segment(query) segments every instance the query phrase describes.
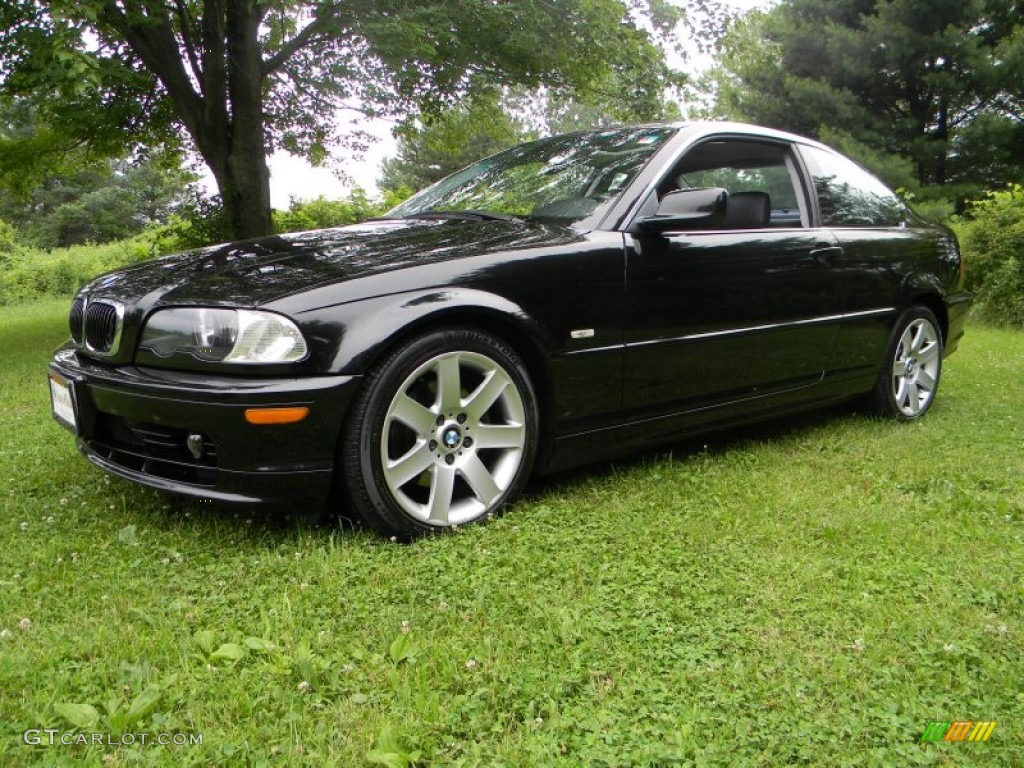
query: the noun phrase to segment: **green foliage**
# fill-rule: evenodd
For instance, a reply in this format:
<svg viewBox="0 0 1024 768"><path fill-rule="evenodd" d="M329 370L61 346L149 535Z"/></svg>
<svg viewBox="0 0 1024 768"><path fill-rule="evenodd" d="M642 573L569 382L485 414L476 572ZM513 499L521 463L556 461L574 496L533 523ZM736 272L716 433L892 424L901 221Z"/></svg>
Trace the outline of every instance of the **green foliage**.
<svg viewBox="0 0 1024 768"><path fill-rule="evenodd" d="M377 740L375 748L366 753L365 759L368 764L388 768L411 768L419 762L421 754L418 750L410 750L403 745L391 727L385 727Z"/></svg>
<svg viewBox="0 0 1024 768"><path fill-rule="evenodd" d="M510 0L498 3L475 0L411 3L401 0L366 2L295 0L268 3L192 0L162 4L139 0L46 0L0 4L0 96L32 103L47 131L15 145L22 158L44 138L56 148L84 141L105 152L138 144L195 148L217 180L230 232L238 238L268 234L271 226L266 149L272 145L321 163L342 140L338 121L324 118L343 108L400 118L420 110L435 113L481 91L510 86L545 87L561 93L598 91L613 82L620 100L641 104L659 100L663 88L674 80L655 41L672 36L683 14L663 0ZM695 6L694 16L705 19L715 4L706 0Z"/></svg>
<svg viewBox="0 0 1024 768"><path fill-rule="evenodd" d="M1013 768L1024 765L1024 728L1019 721L1024 640L1024 477L1021 460L1023 333L971 325L959 351L945 362L938 401L922 422L900 425L842 411L776 422L537 482L530 495L493 522L399 547L362 530L309 530L284 515L175 499L102 474L79 456L72 436L50 416L45 365L67 333L66 299L0 309L0 532L0 691L0 763L6 768L79 764L86 766L492 766L560 768L627 766L878 768L915 765ZM203 734L202 745L29 746L20 734L38 728L107 732L133 709L140 714L130 732ZM926 724L937 719L999 720L988 744L920 743ZM406 630L419 649L412 658L393 644Z"/></svg>
<svg viewBox="0 0 1024 768"><path fill-rule="evenodd" d="M517 88L487 89L448 109L423 113L417 120L406 121L396 132L399 140L397 155L384 161L379 185L385 190L409 189L417 191L491 154L539 136L593 129L628 123L674 120L681 117L676 103L666 99L664 89L638 91L630 97L630 80L626 73L615 71L586 89L573 92ZM682 77L673 76L668 80L677 85L682 83Z"/></svg>
<svg viewBox="0 0 1024 768"><path fill-rule="evenodd" d="M70 296L87 282L99 274L157 255L159 248L153 237L144 237L101 245L86 245L45 251L24 247L9 253L0 273L0 305L24 301L43 296Z"/></svg>
<svg viewBox="0 0 1024 768"><path fill-rule="evenodd" d="M21 251L22 247L19 242L17 230L11 225L2 219L0 219L0 270L6 270L12 262L15 255Z"/></svg>
<svg viewBox="0 0 1024 768"><path fill-rule="evenodd" d="M862 161L871 156L881 161L874 170L886 170L885 158L898 156L911 160L915 186L966 183L975 187L999 185L1024 176L1020 114L1020 83L1024 74L1024 56L1012 54L1024 46L1024 27L1019 26L1020 4L1001 0L943 1L927 0L786 0L767 11L749 14L733 25L723 39L717 74L717 113L813 136L854 136L871 154L852 152ZM893 185L908 187L906 162L898 162L880 175L897 177Z"/></svg>
<svg viewBox="0 0 1024 768"><path fill-rule="evenodd" d="M532 124L543 133L553 134L593 129L624 124L681 120L681 113L677 101L664 98L665 91L646 92L630 100L623 98L612 78L601 90L584 95L561 96L556 93L540 100L540 112L532 112L535 118ZM676 93L685 80L679 77L672 84Z"/></svg>
<svg viewBox="0 0 1024 768"><path fill-rule="evenodd" d="M438 113L423 115L422 125L407 123L396 131L399 140L397 155L384 161L379 186L386 190L398 190L404 188L418 191L484 157L521 142L526 139L526 128L504 109L496 94L492 91L468 102Z"/></svg>
<svg viewBox="0 0 1024 768"><path fill-rule="evenodd" d="M166 252L180 251L232 240L232 228L219 195L207 196L196 192L191 195L185 204L181 206L165 227L159 230L161 241L161 251Z"/></svg>
<svg viewBox="0 0 1024 768"><path fill-rule="evenodd" d="M917 198L909 194L905 194L904 198L918 215L931 222L943 224L948 224L955 212L955 206L952 201L941 197L933 199Z"/></svg>
<svg viewBox="0 0 1024 768"><path fill-rule="evenodd" d="M224 242L229 238L222 211L216 199L195 198L190 205L174 215L168 224L149 228L136 237L100 245L84 245L46 250L22 245L17 230L0 220L0 306L46 296L70 296L96 275L149 258ZM282 233L324 228L356 223L384 213L409 196L410 190L403 188L372 199L361 189L356 189L345 199L333 201L322 197L306 202L294 200L288 212L275 212L276 231ZM126 530L123 535L130 536L135 532Z"/></svg>
<svg viewBox="0 0 1024 768"><path fill-rule="evenodd" d="M977 292L974 314L990 322L1006 325L1024 326L1024 188L1015 185L1004 191L990 192L985 198L973 202L964 216L956 219L954 225L963 251L967 287Z"/></svg>
<svg viewBox="0 0 1024 768"><path fill-rule="evenodd" d="M93 158L78 150L67 154L58 167L39 168L33 177L23 177L10 168L0 168L0 217L18 228L19 239L27 245L44 249L59 248L88 243L102 243L129 238L156 224L164 223L184 200L188 184L196 178L180 168L178 155L159 153L117 159Z"/></svg>
<svg viewBox="0 0 1024 768"><path fill-rule="evenodd" d="M362 188L356 188L343 200L331 200L322 196L310 201L301 201L293 200L289 210L285 212L274 211L274 226L276 232L281 233L320 229L357 223L384 213L400 201L394 195L386 198L370 199Z"/></svg>
<svg viewBox="0 0 1024 768"><path fill-rule="evenodd" d="M822 126L816 131L820 140L857 162L893 189L918 190L919 184L912 161L899 155L881 151L842 130L831 127L827 124Z"/></svg>

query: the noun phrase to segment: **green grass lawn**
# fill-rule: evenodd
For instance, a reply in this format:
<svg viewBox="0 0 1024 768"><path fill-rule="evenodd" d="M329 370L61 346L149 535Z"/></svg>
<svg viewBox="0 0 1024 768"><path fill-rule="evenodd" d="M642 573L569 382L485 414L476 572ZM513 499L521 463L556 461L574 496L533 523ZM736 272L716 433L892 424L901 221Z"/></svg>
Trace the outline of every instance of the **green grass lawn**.
<svg viewBox="0 0 1024 768"><path fill-rule="evenodd" d="M534 484L528 497L495 522L401 547L364 532L309 530L281 517L182 502L104 475L77 455L71 436L50 417L45 369L49 354L65 335L65 301L47 301L0 310L0 723L0 765L197 765L767 766L1024 765L1024 395L1024 334L972 326L959 352L948 361L937 403L923 422L907 425L871 420L846 410L780 422ZM203 745L26 745L21 734L31 728L70 734L201 734ZM994 720L999 722L987 743L920 743L932 720Z"/></svg>

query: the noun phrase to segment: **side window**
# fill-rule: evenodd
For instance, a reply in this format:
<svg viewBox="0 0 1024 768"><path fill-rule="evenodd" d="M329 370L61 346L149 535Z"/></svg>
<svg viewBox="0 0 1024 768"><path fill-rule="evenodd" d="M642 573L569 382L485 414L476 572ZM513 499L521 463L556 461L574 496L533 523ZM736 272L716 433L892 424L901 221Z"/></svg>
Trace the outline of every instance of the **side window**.
<svg viewBox="0 0 1024 768"><path fill-rule="evenodd" d="M744 229L778 227L808 227L809 219L803 201L802 187L788 146L782 144L734 139L717 139L702 143L688 152L679 162L662 184L661 193L679 189L716 187L725 189L729 195L725 220L715 225L716 229Z"/></svg>
<svg viewBox="0 0 1024 768"><path fill-rule="evenodd" d="M801 146L801 151L810 167L823 225L841 227L895 227L904 219L904 207L899 198L880 181L846 158L834 153L807 146Z"/></svg>

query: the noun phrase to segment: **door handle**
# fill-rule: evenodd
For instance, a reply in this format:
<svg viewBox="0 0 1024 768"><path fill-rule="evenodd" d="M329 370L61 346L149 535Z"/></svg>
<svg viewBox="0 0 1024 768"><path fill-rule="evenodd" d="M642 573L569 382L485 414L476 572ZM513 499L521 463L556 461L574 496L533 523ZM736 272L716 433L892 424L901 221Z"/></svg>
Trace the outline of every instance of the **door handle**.
<svg viewBox="0 0 1024 768"><path fill-rule="evenodd" d="M810 252L811 257L823 264L829 264L835 258L843 255L843 248L838 246L830 246L823 244L819 244L819 247L814 248Z"/></svg>

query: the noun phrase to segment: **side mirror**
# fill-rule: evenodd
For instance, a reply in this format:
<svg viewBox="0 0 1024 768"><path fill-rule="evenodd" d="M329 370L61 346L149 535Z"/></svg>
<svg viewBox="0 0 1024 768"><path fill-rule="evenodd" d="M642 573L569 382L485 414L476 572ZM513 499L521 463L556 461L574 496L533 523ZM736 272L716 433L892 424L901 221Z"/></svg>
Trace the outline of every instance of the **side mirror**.
<svg viewBox="0 0 1024 768"><path fill-rule="evenodd" d="M677 229L694 229L714 225L723 221L727 205L728 193L725 189L712 187L676 190L665 194L654 214L640 221L643 227L657 231Z"/></svg>

